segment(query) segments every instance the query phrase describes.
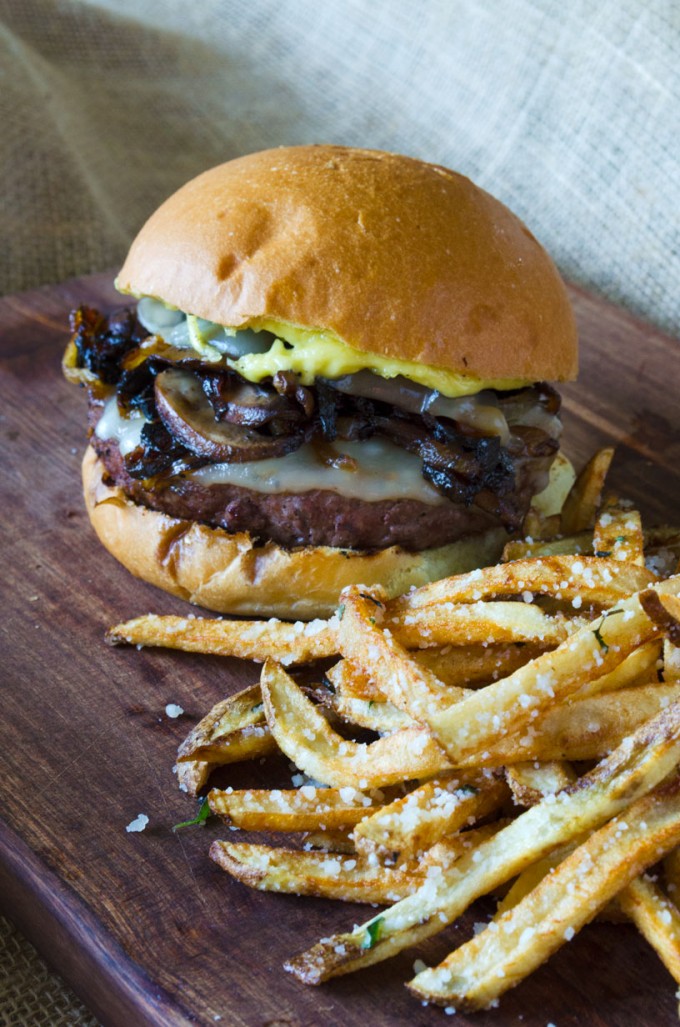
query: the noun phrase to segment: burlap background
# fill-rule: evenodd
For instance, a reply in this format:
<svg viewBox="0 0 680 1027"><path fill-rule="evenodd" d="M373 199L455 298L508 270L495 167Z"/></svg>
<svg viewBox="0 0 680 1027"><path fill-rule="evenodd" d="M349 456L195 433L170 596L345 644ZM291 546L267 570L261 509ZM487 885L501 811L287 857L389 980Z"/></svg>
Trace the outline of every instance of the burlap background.
<svg viewBox="0 0 680 1027"><path fill-rule="evenodd" d="M397 150L450 165L472 176L518 211L555 256L565 274L675 333L680 333L680 4L671 0L441 0L65 0L0 0L0 292L10 292L118 264L133 233L162 198L199 170L237 154L276 144L328 141ZM72 1006L63 1017L46 991L44 1004L34 1000L43 970L27 969L14 935L6 934L2 963L14 969L0 980L1 1024L87 1023ZM17 1005L22 986L27 1005Z"/></svg>
<svg viewBox="0 0 680 1027"><path fill-rule="evenodd" d="M8 920L0 916L0 1027L97 1027L98 1022L76 998L57 975L49 971L34 949Z"/></svg>
<svg viewBox="0 0 680 1027"><path fill-rule="evenodd" d="M516 209L553 253L565 273L672 331L679 332L680 210L680 4L672 0L463 0L123 0L0 0L0 230L0 291L12 291L117 264L140 223L166 194L204 167L240 153L281 143L331 141L397 150L442 162L469 174Z"/></svg>

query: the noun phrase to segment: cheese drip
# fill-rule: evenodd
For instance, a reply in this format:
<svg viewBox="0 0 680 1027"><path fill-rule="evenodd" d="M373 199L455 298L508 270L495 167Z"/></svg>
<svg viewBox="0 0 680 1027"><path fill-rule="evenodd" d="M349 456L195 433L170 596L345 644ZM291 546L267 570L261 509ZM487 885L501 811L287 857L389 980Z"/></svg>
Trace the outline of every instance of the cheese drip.
<svg viewBox="0 0 680 1027"><path fill-rule="evenodd" d="M329 447L339 456L347 455L354 464L353 469L326 465L319 458L313 445L305 444L295 451L284 456L245 463L225 463L208 465L185 475L205 485L224 484L234 485L265 493L302 493L318 489L335 492L346 497L372 502L386 500L411 499L432 505L442 504L447 500L428 484L422 475L420 458L407 452L384 439L374 438L365 441L336 443Z"/></svg>
<svg viewBox="0 0 680 1027"><path fill-rule="evenodd" d="M115 440L118 444L121 455L125 456L141 444L141 436L142 430L147 421L141 411L132 411L130 417L120 414L115 393L106 402L102 414L95 428L95 435L102 440Z"/></svg>

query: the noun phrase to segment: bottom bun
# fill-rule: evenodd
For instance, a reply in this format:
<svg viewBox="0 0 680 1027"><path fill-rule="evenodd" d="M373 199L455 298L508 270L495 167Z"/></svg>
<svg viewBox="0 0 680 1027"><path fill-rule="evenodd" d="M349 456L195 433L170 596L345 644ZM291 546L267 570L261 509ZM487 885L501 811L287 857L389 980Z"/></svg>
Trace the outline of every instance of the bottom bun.
<svg viewBox="0 0 680 1027"><path fill-rule="evenodd" d="M232 533L195 522L174 518L134 503L118 488L103 483L104 467L91 447L87 448L82 467L85 500L90 520L101 542L131 573L164 590L197 605L220 613L300 619L328 616L335 610L341 590L350 584L382 584L390 598L434 580L496 562L508 537L502 527L437 548L414 553L395 546L371 553L326 547L304 547L287 550L274 543L256 544L248 533Z"/></svg>

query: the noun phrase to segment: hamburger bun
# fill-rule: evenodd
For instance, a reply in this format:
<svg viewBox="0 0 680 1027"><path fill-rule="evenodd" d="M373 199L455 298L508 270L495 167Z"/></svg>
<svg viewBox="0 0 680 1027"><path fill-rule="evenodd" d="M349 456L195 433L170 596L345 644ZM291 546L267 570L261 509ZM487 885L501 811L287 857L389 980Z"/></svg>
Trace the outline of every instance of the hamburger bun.
<svg viewBox="0 0 680 1027"><path fill-rule="evenodd" d="M151 216L134 241L116 283L122 292L159 298L172 306L229 327L256 326L264 320L329 332L358 351L449 370L482 379L570 380L577 374L577 336L566 289L550 257L527 228L507 207L463 176L440 166L389 153L332 146L304 146L269 150L239 158L205 172L177 191Z"/></svg>
<svg viewBox="0 0 680 1027"><path fill-rule="evenodd" d="M538 381L572 379L577 369L577 334L566 291L553 262L523 223L502 204L466 178L443 167L392 154L332 146L305 146L271 150L234 160L206 172L177 191L148 220L133 243L116 283L119 290L227 328L272 332L293 349L301 333L308 354L319 338L385 380L407 378L447 398L487 389L516 390ZM82 463L85 498L90 519L103 545L132 573L173 594L217 612L306 619L331 613L344 586L381 583L391 597L432 580L490 563L498 558L508 534L502 527L488 529L489 516L482 514L478 533L413 552L392 544L369 550L316 545L286 546L179 516L136 503L116 484L92 447ZM64 363L67 375L88 385L91 401L102 395L72 341ZM101 457L108 436L92 437ZM339 378L344 375L317 370L318 377Z"/></svg>

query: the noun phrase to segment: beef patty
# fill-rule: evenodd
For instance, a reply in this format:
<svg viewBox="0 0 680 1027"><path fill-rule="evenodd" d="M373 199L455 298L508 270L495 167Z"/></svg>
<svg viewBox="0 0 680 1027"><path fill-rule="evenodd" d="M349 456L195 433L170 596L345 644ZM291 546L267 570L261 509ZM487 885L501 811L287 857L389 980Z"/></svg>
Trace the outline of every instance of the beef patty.
<svg viewBox="0 0 680 1027"><path fill-rule="evenodd" d="M177 518L193 520L233 532L245 531L261 541L271 540L286 548L310 545L355 549L379 549L394 545L413 551L437 547L500 525L499 518L479 508L448 501L431 505L411 498L370 502L318 489L300 493L265 493L227 484L205 485L189 477L175 476L164 480L161 487L146 488L145 483L128 475L116 441L100 439L93 435L90 441L103 463L110 479L137 503ZM532 497L546 481L552 457L532 460L518 470L519 483L513 499L525 513Z"/></svg>

